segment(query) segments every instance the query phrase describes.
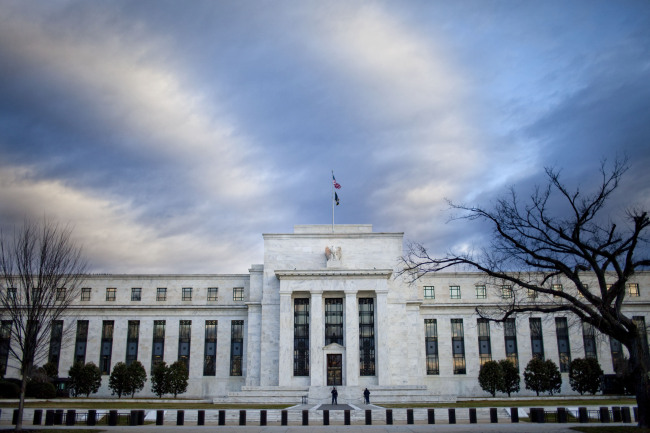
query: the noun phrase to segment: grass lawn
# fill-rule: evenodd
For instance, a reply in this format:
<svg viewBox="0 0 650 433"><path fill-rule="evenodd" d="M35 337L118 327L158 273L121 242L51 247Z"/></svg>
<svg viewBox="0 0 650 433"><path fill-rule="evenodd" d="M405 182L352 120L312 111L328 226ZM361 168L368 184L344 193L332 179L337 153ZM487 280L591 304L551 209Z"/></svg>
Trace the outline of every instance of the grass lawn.
<svg viewBox="0 0 650 433"><path fill-rule="evenodd" d="M583 399L554 399L552 400L542 398L531 400L497 400L483 399L477 400L461 401L454 403L421 403L399 404L382 404L378 406L389 408L413 408L417 407L438 408L467 408L490 407L531 407L548 406L555 407L578 406L607 406L630 405L635 405L637 401L633 398L592 399L587 398Z"/></svg>

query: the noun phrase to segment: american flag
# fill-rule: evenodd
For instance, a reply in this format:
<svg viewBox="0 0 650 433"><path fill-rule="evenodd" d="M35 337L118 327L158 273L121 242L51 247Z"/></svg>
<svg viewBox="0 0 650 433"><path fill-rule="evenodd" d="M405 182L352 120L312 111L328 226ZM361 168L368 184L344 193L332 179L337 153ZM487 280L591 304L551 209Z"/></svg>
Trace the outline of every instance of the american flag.
<svg viewBox="0 0 650 433"><path fill-rule="evenodd" d="M338 183L337 182L333 174L332 173L333 181L334 188L339 189L341 189L341 185Z"/></svg>

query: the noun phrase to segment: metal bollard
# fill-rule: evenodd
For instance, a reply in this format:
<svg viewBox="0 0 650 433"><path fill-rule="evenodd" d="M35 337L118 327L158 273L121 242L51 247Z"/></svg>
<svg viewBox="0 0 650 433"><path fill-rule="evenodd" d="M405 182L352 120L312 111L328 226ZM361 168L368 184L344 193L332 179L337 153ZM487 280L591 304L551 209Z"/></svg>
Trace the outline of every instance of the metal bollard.
<svg viewBox="0 0 650 433"><path fill-rule="evenodd" d="M132 410L130 411L129 424L131 426L137 426L138 420L138 411L136 410Z"/></svg>
<svg viewBox="0 0 650 433"><path fill-rule="evenodd" d="M287 410L281 410L281 425L283 426L287 426L288 417L288 413Z"/></svg>
<svg viewBox="0 0 650 433"><path fill-rule="evenodd" d="M137 424L140 425L144 425L145 419L145 410L138 410L138 420Z"/></svg>
<svg viewBox="0 0 650 433"><path fill-rule="evenodd" d="M97 417L97 411L95 410L89 410L88 413L86 421L86 424L89 426L94 426L96 425Z"/></svg>
<svg viewBox="0 0 650 433"><path fill-rule="evenodd" d="M324 410L323 413L323 425L329 425L329 410Z"/></svg>
<svg viewBox="0 0 650 433"><path fill-rule="evenodd" d="M108 425L111 426L116 426L118 423L118 411L116 410L110 410L109 412Z"/></svg>
<svg viewBox="0 0 650 433"><path fill-rule="evenodd" d="M66 426L74 426L76 423L76 410L68 410L66 416Z"/></svg>
<svg viewBox="0 0 650 433"><path fill-rule="evenodd" d="M246 410L240 410L239 413L239 425L241 426L245 426L246 424Z"/></svg>
<svg viewBox="0 0 650 433"><path fill-rule="evenodd" d="M519 417L518 408L510 408L511 420L512 423L519 423Z"/></svg>
<svg viewBox="0 0 650 433"><path fill-rule="evenodd" d="M183 426L184 424L184 410L177 410L177 416L176 425L179 426Z"/></svg>
<svg viewBox="0 0 650 433"><path fill-rule="evenodd" d="M199 410L197 413L197 424L198 426L202 426L205 425L205 410Z"/></svg>
<svg viewBox="0 0 650 433"><path fill-rule="evenodd" d="M344 410L344 425L350 425L350 410Z"/></svg>
<svg viewBox="0 0 650 433"><path fill-rule="evenodd" d="M455 409L453 408L449 408L448 410L449 424L456 424L456 416Z"/></svg>
<svg viewBox="0 0 650 433"><path fill-rule="evenodd" d="M580 424L581 423L588 423L589 421L587 408L585 407L579 407L578 412L578 416Z"/></svg>
<svg viewBox="0 0 650 433"><path fill-rule="evenodd" d="M18 409L13 409L12 421L12 425L17 425L18 421Z"/></svg>
<svg viewBox="0 0 650 433"><path fill-rule="evenodd" d="M622 407L622 419L624 423L631 423L631 415L630 408L628 407Z"/></svg>
<svg viewBox="0 0 650 433"><path fill-rule="evenodd" d="M474 408L469 408L469 422L472 424L476 424L477 422L477 416L476 409Z"/></svg>
<svg viewBox="0 0 650 433"><path fill-rule="evenodd" d="M37 409L34 411L33 420L33 425L41 425L42 419L42 413L43 413L42 409Z"/></svg>
<svg viewBox="0 0 650 433"><path fill-rule="evenodd" d="M260 426L266 426L267 424L267 410L261 410L260 413Z"/></svg>
<svg viewBox="0 0 650 433"><path fill-rule="evenodd" d="M50 426L54 425L54 410L46 410L45 424L46 426Z"/></svg>
<svg viewBox="0 0 650 433"><path fill-rule="evenodd" d="M490 408L490 422L493 423L498 423L498 419L497 408Z"/></svg>
<svg viewBox="0 0 650 433"><path fill-rule="evenodd" d="M435 411L433 408L429 408L427 411L427 420L428 424L435 424Z"/></svg>
<svg viewBox="0 0 650 433"><path fill-rule="evenodd" d="M622 416L621 407L612 407L612 418L613 422L622 422Z"/></svg>
<svg viewBox="0 0 650 433"><path fill-rule="evenodd" d="M386 424L388 425L392 425L393 423L393 414L392 409L386 409Z"/></svg>
<svg viewBox="0 0 650 433"><path fill-rule="evenodd" d="M406 413L407 417L407 424L412 424L414 423L413 416L413 409L407 409Z"/></svg>
<svg viewBox="0 0 650 433"><path fill-rule="evenodd" d="M63 423L63 415L64 411L62 409L58 409L53 413L55 413L54 418L54 424L57 425L62 425Z"/></svg>
<svg viewBox="0 0 650 433"><path fill-rule="evenodd" d="M557 422L560 423L567 423L568 419L568 414L566 408L561 407L557 407Z"/></svg>
<svg viewBox="0 0 650 433"><path fill-rule="evenodd" d="M156 425L163 425L164 423L164 410L157 410L156 413Z"/></svg>
<svg viewBox="0 0 650 433"><path fill-rule="evenodd" d="M371 410L366 409L365 412L365 425L372 425L372 414Z"/></svg>
<svg viewBox="0 0 650 433"><path fill-rule="evenodd" d="M223 426L225 425L225 410L219 410L218 415L218 425Z"/></svg>
<svg viewBox="0 0 650 433"><path fill-rule="evenodd" d="M600 415L600 419L601 423L609 423L610 421L610 416L608 407L600 407L599 410Z"/></svg>
<svg viewBox="0 0 650 433"><path fill-rule="evenodd" d="M305 426L309 425L308 414L308 410L302 410L302 425Z"/></svg>
<svg viewBox="0 0 650 433"><path fill-rule="evenodd" d="M638 422L638 406L634 406L633 408L634 420L636 422Z"/></svg>

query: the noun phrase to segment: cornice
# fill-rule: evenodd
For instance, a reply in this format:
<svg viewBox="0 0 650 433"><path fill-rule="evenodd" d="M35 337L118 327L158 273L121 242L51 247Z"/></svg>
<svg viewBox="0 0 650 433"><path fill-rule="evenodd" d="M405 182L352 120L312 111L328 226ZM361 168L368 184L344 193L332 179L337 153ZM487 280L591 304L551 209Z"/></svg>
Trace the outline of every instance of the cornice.
<svg viewBox="0 0 650 433"><path fill-rule="evenodd" d="M276 277L281 280L296 279L334 278L361 278L374 279L378 278L389 279L393 273L392 269L321 269L319 270L276 270L275 273Z"/></svg>

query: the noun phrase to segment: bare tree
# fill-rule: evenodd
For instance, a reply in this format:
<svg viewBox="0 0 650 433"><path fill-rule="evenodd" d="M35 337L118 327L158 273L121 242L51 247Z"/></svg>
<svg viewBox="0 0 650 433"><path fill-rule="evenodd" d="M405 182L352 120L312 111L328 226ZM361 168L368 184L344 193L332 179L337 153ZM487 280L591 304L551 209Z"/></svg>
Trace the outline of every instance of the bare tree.
<svg viewBox="0 0 650 433"><path fill-rule="evenodd" d="M522 204L513 188L505 198L499 199L491 209L461 205L450 203L452 208L461 213L454 219L477 220L489 223L493 230L490 245L477 251L457 253L451 252L440 258L431 257L421 244L411 244L402 260L405 267L402 273L416 279L427 273L437 272L457 266L478 270L494 285L509 285L517 293L495 309L476 309L479 315L499 322L519 313L548 313L571 312L578 320L591 325L602 333L621 342L629 352L629 369L635 377L640 426L650 426L650 388L647 332L622 310L628 282L638 269L650 266L646 235L650 221L647 210L634 209L625 211L626 224L617 225L606 213L605 206L619 185L621 178L628 168L626 161L617 160L609 170L604 161L600 168L601 180L594 193L584 195L579 188L571 190L561 182L559 172L554 169L546 169L548 184L543 188L537 187L526 202ZM565 210L555 210L563 204ZM565 285L553 284L563 280Z"/></svg>
<svg viewBox="0 0 650 433"><path fill-rule="evenodd" d="M27 381L37 360L44 356L55 321L61 319L75 298L79 295L80 287L86 268L86 263L82 256L80 247L72 240L70 228L45 220L41 224L26 221L20 229L15 229L12 236L0 232L0 297L1 301L0 316L2 320L11 322L9 353L17 362L22 380L16 430L22 430L22 418Z"/></svg>

